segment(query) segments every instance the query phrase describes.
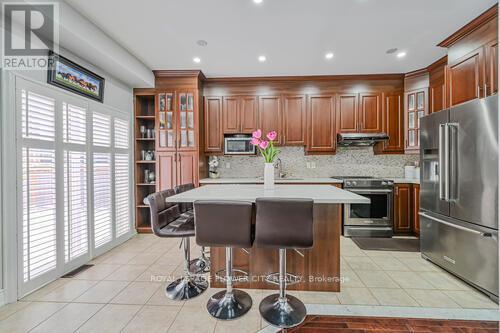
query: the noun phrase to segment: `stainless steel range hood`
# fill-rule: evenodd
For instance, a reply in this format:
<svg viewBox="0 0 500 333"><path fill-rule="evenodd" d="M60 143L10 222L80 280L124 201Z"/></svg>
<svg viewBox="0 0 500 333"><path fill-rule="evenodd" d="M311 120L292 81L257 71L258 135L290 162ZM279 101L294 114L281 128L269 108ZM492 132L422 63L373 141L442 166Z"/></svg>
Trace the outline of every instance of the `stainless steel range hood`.
<svg viewBox="0 0 500 333"><path fill-rule="evenodd" d="M378 142L389 140L389 136L385 133L339 133L337 139L337 144L340 146L369 146L373 145Z"/></svg>

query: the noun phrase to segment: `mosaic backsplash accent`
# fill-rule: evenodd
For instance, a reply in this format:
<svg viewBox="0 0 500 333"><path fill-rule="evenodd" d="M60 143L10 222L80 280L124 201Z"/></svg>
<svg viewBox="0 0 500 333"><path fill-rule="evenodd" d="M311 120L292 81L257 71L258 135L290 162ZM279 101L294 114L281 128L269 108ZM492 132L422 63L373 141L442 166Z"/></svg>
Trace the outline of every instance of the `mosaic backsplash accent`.
<svg viewBox="0 0 500 333"><path fill-rule="evenodd" d="M289 177L303 178L341 176L347 176L354 175L397 178L404 177L404 166L413 164L420 159L418 155L374 155L372 147L354 148L338 147L336 155L304 155L304 147L281 147L279 157L282 161L283 171ZM263 177L263 158L259 155L257 156L219 156L219 172L221 178L242 178ZM308 169L306 164L314 162L316 167ZM230 168L226 168L226 163L230 163Z"/></svg>

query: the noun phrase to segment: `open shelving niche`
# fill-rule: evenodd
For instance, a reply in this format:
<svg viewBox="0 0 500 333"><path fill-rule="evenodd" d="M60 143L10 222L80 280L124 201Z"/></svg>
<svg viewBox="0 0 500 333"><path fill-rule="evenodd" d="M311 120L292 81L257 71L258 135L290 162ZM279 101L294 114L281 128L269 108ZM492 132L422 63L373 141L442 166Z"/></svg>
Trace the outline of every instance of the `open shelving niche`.
<svg viewBox="0 0 500 333"><path fill-rule="evenodd" d="M144 199L150 194L155 192L157 182L146 182L145 177L145 171L149 170L156 173L156 153L155 149L156 135L155 123L156 119L155 114L156 96L154 92L149 93L140 93L136 94L135 109L135 194L136 228L138 232L143 233L151 232L149 206L144 203ZM153 129L154 138L143 138L141 131L140 131L142 125L149 129ZM142 160L142 150L154 152L154 160Z"/></svg>

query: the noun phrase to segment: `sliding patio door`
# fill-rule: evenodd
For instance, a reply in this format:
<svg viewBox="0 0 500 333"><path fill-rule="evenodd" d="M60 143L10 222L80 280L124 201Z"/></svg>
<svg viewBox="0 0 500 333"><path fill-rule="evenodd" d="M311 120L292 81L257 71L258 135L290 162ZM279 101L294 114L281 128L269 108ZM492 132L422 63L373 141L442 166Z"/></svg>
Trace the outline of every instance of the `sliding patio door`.
<svg viewBox="0 0 500 333"><path fill-rule="evenodd" d="M130 237L132 232L131 179L130 116L48 86L16 78L16 107L18 142L18 155L15 160L18 166L18 295L21 297L85 263Z"/></svg>

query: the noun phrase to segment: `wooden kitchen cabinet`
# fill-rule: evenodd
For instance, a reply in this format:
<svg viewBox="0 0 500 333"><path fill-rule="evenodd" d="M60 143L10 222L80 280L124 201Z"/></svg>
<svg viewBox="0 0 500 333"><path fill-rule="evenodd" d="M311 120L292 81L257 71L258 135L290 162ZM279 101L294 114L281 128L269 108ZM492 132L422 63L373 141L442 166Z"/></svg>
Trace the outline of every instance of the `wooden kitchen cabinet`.
<svg viewBox="0 0 500 333"><path fill-rule="evenodd" d="M257 111L256 98L253 96L231 96L227 97L223 97L222 112L222 126L224 134L250 134L257 129Z"/></svg>
<svg viewBox="0 0 500 333"><path fill-rule="evenodd" d="M485 49L486 47L486 68L487 82L485 86L485 93L487 96L497 94L498 92L498 38L486 44Z"/></svg>
<svg viewBox="0 0 500 333"><path fill-rule="evenodd" d="M250 134L258 128L258 119L257 100L255 96L241 96L240 99L240 123L241 133Z"/></svg>
<svg viewBox="0 0 500 333"><path fill-rule="evenodd" d="M405 152L414 153L419 153L420 149L420 119L427 114L428 102L427 93L428 89L418 89L410 92L406 92L404 100L405 106L404 118L405 126Z"/></svg>
<svg viewBox="0 0 500 333"><path fill-rule="evenodd" d="M358 94L342 94L337 94L337 107L336 111L337 133L350 133L359 131L358 102Z"/></svg>
<svg viewBox="0 0 500 333"><path fill-rule="evenodd" d="M174 188L177 184L177 168L176 164L177 152L159 152L156 156L157 163L156 164L156 173L157 191L161 191Z"/></svg>
<svg viewBox="0 0 500 333"><path fill-rule="evenodd" d="M197 184L198 182L198 152L181 151L179 152L161 152L157 154L156 174L157 176L157 190L160 191L173 188L178 185L190 183Z"/></svg>
<svg viewBox="0 0 500 333"><path fill-rule="evenodd" d="M428 68L429 74L429 100L428 104L429 108L429 114L431 113L438 112L446 108L445 76L447 60L447 57L445 56L429 66Z"/></svg>
<svg viewBox="0 0 500 333"><path fill-rule="evenodd" d="M238 97L224 97L223 100L222 114L223 132L225 134L233 134L240 133L241 129L239 99Z"/></svg>
<svg viewBox="0 0 500 333"><path fill-rule="evenodd" d="M484 97L484 86L486 83L485 79L486 75L485 68L485 53L484 48L482 46L461 57L460 57L448 64L447 75L448 96L449 106L453 106L478 98Z"/></svg>
<svg viewBox="0 0 500 333"><path fill-rule="evenodd" d="M376 154L404 154L404 126L403 103L403 91L396 91L394 92L384 93L383 96L384 105L383 103L382 122L382 132L386 133L389 137L389 140L375 145L374 150Z"/></svg>
<svg viewBox="0 0 500 333"><path fill-rule="evenodd" d="M420 222L419 218L420 196L420 185L416 184L413 184L412 187L412 230L415 235L418 236L420 235Z"/></svg>
<svg viewBox="0 0 500 333"><path fill-rule="evenodd" d="M394 191L394 234L410 234L412 230L411 219L412 221L412 205L411 201L412 191L412 184L395 184Z"/></svg>
<svg viewBox="0 0 500 333"><path fill-rule="evenodd" d="M278 145L283 144L282 115L282 107L281 96L259 96L258 113L259 127L262 131L264 136L271 131L276 131L278 135L277 140L274 142Z"/></svg>
<svg viewBox="0 0 500 333"><path fill-rule="evenodd" d="M294 146L292 145L304 145L306 137L306 95L285 95L283 98L283 133L284 145Z"/></svg>
<svg viewBox="0 0 500 333"><path fill-rule="evenodd" d="M328 153L335 152L336 147L335 114L335 96L331 95L314 95L308 96L307 111L307 122L308 136L306 146L306 152L311 153Z"/></svg>
<svg viewBox="0 0 500 333"><path fill-rule="evenodd" d="M205 153L223 153L223 143L222 120L222 97L205 97L204 102L204 116L205 122L204 126L205 130Z"/></svg>
<svg viewBox="0 0 500 333"><path fill-rule="evenodd" d="M360 93L359 98L359 106L360 128L360 132L365 133L378 133L382 132L382 116L381 93Z"/></svg>
<svg viewBox="0 0 500 333"><path fill-rule="evenodd" d="M337 117L337 133L351 133L355 132L366 133L377 133L382 132L382 112L381 93L362 93L358 94L346 93L341 93L337 95L337 109L336 113Z"/></svg>

